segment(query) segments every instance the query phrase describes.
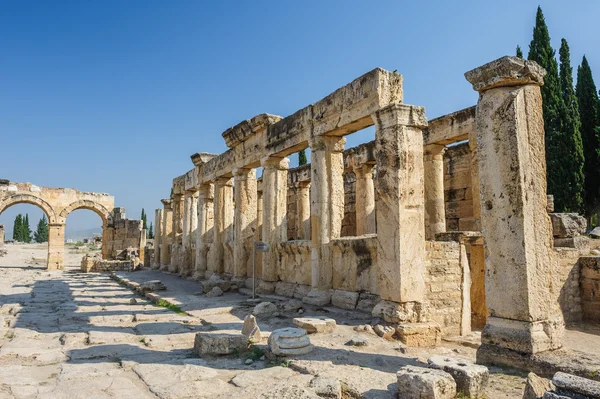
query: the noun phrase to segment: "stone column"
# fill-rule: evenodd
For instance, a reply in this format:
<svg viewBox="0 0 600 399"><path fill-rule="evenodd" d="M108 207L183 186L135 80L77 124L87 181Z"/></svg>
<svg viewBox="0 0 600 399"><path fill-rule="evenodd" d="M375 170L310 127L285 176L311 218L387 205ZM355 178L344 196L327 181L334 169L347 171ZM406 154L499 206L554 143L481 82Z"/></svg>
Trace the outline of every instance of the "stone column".
<svg viewBox="0 0 600 399"><path fill-rule="evenodd" d="M373 165L366 164L355 165L354 170L356 178L356 190L355 188L356 200L355 206L356 212L356 235L372 234L376 233L375 193L373 174Z"/></svg>
<svg viewBox="0 0 600 399"><path fill-rule="evenodd" d="M311 234L312 245L311 254L312 273L311 278L312 291L302 300L307 303L321 306L330 302L332 294L331 290L333 281L333 263L331 250L329 244L332 239L339 238L341 233L341 224L344 213L343 153L345 141L344 137L330 136L318 136L310 140L311 158Z"/></svg>
<svg viewBox="0 0 600 399"><path fill-rule="evenodd" d="M262 241L262 231L263 209L263 195L262 191L258 191L257 194L257 228L255 232L254 241L258 242ZM262 253L259 252L255 254L256 258L256 262L255 266L257 279L260 279L262 275ZM251 277L253 272L252 265L253 264L249 264L247 270L247 275Z"/></svg>
<svg viewBox="0 0 600 399"><path fill-rule="evenodd" d="M173 232L172 231L172 200L162 200L163 206L164 207L163 214L162 227L161 238L162 240L161 257L160 261L161 265L161 270L167 270L171 260L171 249Z"/></svg>
<svg viewBox="0 0 600 399"><path fill-rule="evenodd" d="M544 128L542 114L542 99L540 90L545 72L537 63L507 56L465 73L466 78L480 94L477 106L477 146L481 208L481 219L486 258L485 288L487 305L490 315L482 334L482 345L478 353L478 362L496 362L508 353L533 353L560 348L564 324L556 299L557 266L553 255L552 227L547 211Z"/></svg>
<svg viewBox="0 0 600 399"><path fill-rule="evenodd" d="M267 157L262 159L263 173L263 207L262 240L270 244L270 251L262 254L262 278L264 281L273 282L278 280L278 263L277 244L287 240L287 225L286 221L287 201L287 179L289 164L289 159L278 157Z"/></svg>
<svg viewBox="0 0 600 399"><path fill-rule="evenodd" d="M182 276L188 276L191 271L191 247L190 238L191 220L191 216L194 211L192 209L192 192L186 191L183 197L183 206L182 229L181 263L179 266L179 274Z"/></svg>
<svg viewBox="0 0 600 399"><path fill-rule="evenodd" d="M296 211L297 217L296 224L297 222L297 233L299 238L303 240L311 240L310 215L310 182L296 182L296 203L297 207Z"/></svg>
<svg viewBox="0 0 600 399"><path fill-rule="evenodd" d="M190 222L189 233L187 241L187 246L189 249L189 253L186 265L188 272L188 276L192 276L195 270L195 259L196 247L198 224L198 191L194 191L191 193L190 204Z"/></svg>
<svg viewBox="0 0 600 399"><path fill-rule="evenodd" d="M173 194L172 207L173 210L172 215L172 230L171 261L169 267L169 272L178 272L182 267L182 245L183 223L184 198L183 194Z"/></svg>
<svg viewBox="0 0 600 399"><path fill-rule="evenodd" d="M227 177L224 177L215 179L214 222L214 236L209 255L208 271L213 273L222 274L230 271L228 266L226 271L227 261L233 257L228 254L231 237L230 238L233 221L233 195L232 190L233 188L232 179Z"/></svg>
<svg viewBox="0 0 600 399"><path fill-rule="evenodd" d="M108 243L112 240L114 231L114 227L109 227L108 220L104 220L102 228L102 243L103 243L101 251L102 259L110 259L111 257L110 251L111 247Z"/></svg>
<svg viewBox="0 0 600 399"><path fill-rule="evenodd" d="M243 286L247 272L248 262L251 261L252 251L252 243L256 229L257 205L257 189L256 170L247 168L233 169L234 181L235 208L234 215L234 257L233 278L238 282L238 286Z"/></svg>
<svg viewBox="0 0 600 399"><path fill-rule="evenodd" d="M444 182L444 166L443 157L445 150L445 145L431 144L424 147L424 184L425 206L425 236L426 240L435 240L436 234L446 232L445 211Z"/></svg>
<svg viewBox="0 0 600 399"><path fill-rule="evenodd" d="M422 131L427 125L424 108L402 104L392 104L376 112L373 117L376 123L376 158L379 172L377 178L377 232L378 248L377 255L378 273L377 278L379 293L382 301L372 312L390 322L420 322L424 317L423 304L425 292L425 262L424 191L423 136ZM397 320L389 314L381 313L386 307L394 309L393 314L400 312L404 315L403 320Z"/></svg>
<svg viewBox="0 0 600 399"><path fill-rule="evenodd" d="M154 261L152 267L154 269L159 269L161 263L162 241L162 229L163 209L156 209L155 212L154 245Z"/></svg>
<svg viewBox="0 0 600 399"><path fill-rule="evenodd" d="M57 223L52 223L48 225L49 229L48 242L48 249L47 270L64 270L64 254L65 234L64 236L65 228L65 224Z"/></svg>
<svg viewBox="0 0 600 399"><path fill-rule="evenodd" d="M211 182L201 186L198 192L197 217L198 223L196 238L196 255L194 280L203 280L208 267L208 252L214 237L214 211L213 207L214 191L214 186Z"/></svg>

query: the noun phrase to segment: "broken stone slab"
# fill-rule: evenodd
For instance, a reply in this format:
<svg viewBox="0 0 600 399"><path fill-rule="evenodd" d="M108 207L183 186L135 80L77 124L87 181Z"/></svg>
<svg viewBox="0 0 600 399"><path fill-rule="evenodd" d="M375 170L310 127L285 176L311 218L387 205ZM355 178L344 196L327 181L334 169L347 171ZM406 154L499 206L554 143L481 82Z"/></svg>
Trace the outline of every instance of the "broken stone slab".
<svg viewBox="0 0 600 399"><path fill-rule="evenodd" d="M203 290L206 294L212 291L214 287L218 287L222 292L226 292L230 290L231 288L231 283L228 281L219 278L215 278L215 279L212 278L208 280L203 282L202 281Z"/></svg>
<svg viewBox="0 0 600 399"><path fill-rule="evenodd" d="M457 387L457 392L465 395L471 398L478 398L485 397L485 389L487 385L489 377L489 372L487 367L474 364L468 361L444 356L434 356L428 359L429 367L445 371L454 377Z"/></svg>
<svg viewBox="0 0 600 399"><path fill-rule="evenodd" d="M316 306L324 306L330 303L333 294L332 290L327 290L323 291L317 290L311 290L307 295L302 298L302 300L304 303Z"/></svg>
<svg viewBox="0 0 600 399"><path fill-rule="evenodd" d="M364 293L360 293L358 301L356 307L357 310L368 313L372 313L373 309L380 301L380 297L376 294Z"/></svg>
<svg viewBox="0 0 600 399"><path fill-rule="evenodd" d="M340 290L335 290L331 298L331 302L333 306L338 307L344 309L353 310L356 308L359 297L359 292L344 291Z"/></svg>
<svg viewBox="0 0 600 399"><path fill-rule="evenodd" d="M387 340L393 340L393 336L395 335L396 331L394 327L377 324L372 329L378 336Z"/></svg>
<svg viewBox="0 0 600 399"><path fill-rule="evenodd" d="M250 341L255 343L261 341L261 332L254 315L249 315L245 317L242 330L242 334L247 337Z"/></svg>
<svg viewBox="0 0 600 399"><path fill-rule="evenodd" d="M340 399L342 396L342 389L340 381L336 378L318 376L310 382L309 386L314 389L315 393L320 397L325 398Z"/></svg>
<svg viewBox="0 0 600 399"><path fill-rule="evenodd" d="M553 377L552 382L556 387L555 392L558 394L573 398L585 398L600 399L600 382L561 372L557 372Z"/></svg>
<svg viewBox="0 0 600 399"><path fill-rule="evenodd" d="M451 375L441 370L411 366L406 366L397 371L397 380L399 397L406 399L454 399L456 396L456 384Z"/></svg>
<svg viewBox="0 0 600 399"><path fill-rule="evenodd" d="M378 317L389 323L397 324L398 323L416 323L423 320L423 316L425 316L425 307L423 304L414 302L400 303L384 300L382 300L372 309L372 317Z"/></svg>
<svg viewBox="0 0 600 399"><path fill-rule="evenodd" d="M587 220L582 216L576 213L549 213L552 224L553 232L553 236L559 238L567 238L574 237L585 234L587 226Z"/></svg>
<svg viewBox="0 0 600 399"><path fill-rule="evenodd" d="M279 356L284 356L303 355L309 353L313 350L313 346L310 344L310 340L307 334L306 330L298 328L284 328L282 329L274 330L269 337L268 342L270 348L273 354Z"/></svg>
<svg viewBox="0 0 600 399"><path fill-rule="evenodd" d="M256 316L259 317L270 317L274 315L274 314L278 312L277 306L274 304L270 302L262 302L255 306L252 313Z"/></svg>
<svg viewBox="0 0 600 399"><path fill-rule="evenodd" d="M440 325L434 322L428 322L426 323L405 323L397 325L395 329L398 337L405 345L415 347L432 347L439 346L441 342L441 329Z"/></svg>
<svg viewBox="0 0 600 399"><path fill-rule="evenodd" d="M313 316L311 317L302 317L293 319L294 324L299 327L306 330L309 334L316 333L325 333L333 331L337 325L335 320L324 316Z"/></svg>
<svg viewBox="0 0 600 399"><path fill-rule="evenodd" d="M209 291L206 295L206 297L216 297L221 296L223 295L223 291L217 286L214 286L211 291Z"/></svg>
<svg viewBox="0 0 600 399"><path fill-rule="evenodd" d="M144 282L139 287L141 291L145 292L160 291L165 290L167 289L165 285L159 280L152 280Z"/></svg>
<svg viewBox="0 0 600 399"><path fill-rule="evenodd" d="M248 350L248 337L242 334L215 333L213 332L200 332L195 335L194 351L198 356L209 355L228 355L233 353L236 351L242 352Z"/></svg>
<svg viewBox="0 0 600 399"><path fill-rule="evenodd" d="M538 376L534 373L529 373L527 377L526 385L522 399L542 399L547 391L551 391L555 388L552 382L549 380Z"/></svg>

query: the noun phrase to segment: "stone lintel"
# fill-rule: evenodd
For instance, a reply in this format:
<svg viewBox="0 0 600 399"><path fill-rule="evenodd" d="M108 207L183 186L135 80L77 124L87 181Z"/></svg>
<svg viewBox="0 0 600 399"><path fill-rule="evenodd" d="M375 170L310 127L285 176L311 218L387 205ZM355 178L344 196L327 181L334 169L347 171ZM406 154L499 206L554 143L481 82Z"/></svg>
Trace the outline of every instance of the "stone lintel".
<svg viewBox="0 0 600 399"><path fill-rule="evenodd" d="M346 138L341 138L337 136L317 136L310 139L309 144L311 152L319 151L344 152L344 146L346 142Z"/></svg>
<svg viewBox="0 0 600 399"><path fill-rule="evenodd" d="M173 179L172 187L173 189L173 193L176 194L182 194L185 189L185 179L186 175L184 174Z"/></svg>
<svg viewBox="0 0 600 399"><path fill-rule="evenodd" d="M222 136L229 148L233 148L245 141L252 135L256 134L256 133L265 129L272 124L282 119L280 116L268 114L261 114L249 119L241 122L222 133Z"/></svg>
<svg viewBox="0 0 600 399"><path fill-rule="evenodd" d="M544 77L546 73L545 69L535 62L512 56L505 56L496 60L474 69L465 73L466 79L473 85L473 89L479 92L485 91L497 87L526 85L530 84L542 86Z"/></svg>
<svg viewBox="0 0 600 399"><path fill-rule="evenodd" d="M428 123L428 127L423 132L425 145L430 144L441 144L446 145L468 139L470 133L474 133L476 128L476 106L472 106L455 112L432 119Z"/></svg>
<svg viewBox="0 0 600 399"><path fill-rule="evenodd" d="M192 155L190 157L194 166L198 167L203 165L209 161L217 156L217 154L206 153L204 152L200 152Z"/></svg>
<svg viewBox="0 0 600 399"><path fill-rule="evenodd" d="M478 231L453 231L451 232L445 232L437 233L435 237L435 241L451 241L458 242L471 245L483 245L482 233Z"/></svg>
<svg viewBox="0 0 600 399"><path fill-rule="evenodd" d="M421 106L416 106L404 104L392 104L378 110L374 113L373 118L381 128L400 125L410 127L414 127L422 129L426 128L428 124L427 118L425 116L425 108Z"/></svg>

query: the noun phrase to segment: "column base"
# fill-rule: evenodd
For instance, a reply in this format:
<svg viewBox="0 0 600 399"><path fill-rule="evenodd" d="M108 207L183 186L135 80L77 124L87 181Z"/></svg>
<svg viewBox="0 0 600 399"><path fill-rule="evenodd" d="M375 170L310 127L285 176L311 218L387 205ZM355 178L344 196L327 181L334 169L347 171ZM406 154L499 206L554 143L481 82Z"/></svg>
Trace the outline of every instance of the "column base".
<svg viewBox="0 0 600 399"><path fill-rule="evenodd" d="M302 298L302 301L307 304L317 306L324 306L330 303L333 295L333 290L319 290L313 288L306 296Z"/></svg>
<svg viewBox="0 0 600 399"><path fill-rule="evenodd" d="M547 320L532 322L507 319L496 317L488 317L486 325L482 332L482 346L497 347L497 348L527 354L533 354L546 351L558 349L562 347L562 338L564 334L564 320L559 316L552 320Z"/></svg>

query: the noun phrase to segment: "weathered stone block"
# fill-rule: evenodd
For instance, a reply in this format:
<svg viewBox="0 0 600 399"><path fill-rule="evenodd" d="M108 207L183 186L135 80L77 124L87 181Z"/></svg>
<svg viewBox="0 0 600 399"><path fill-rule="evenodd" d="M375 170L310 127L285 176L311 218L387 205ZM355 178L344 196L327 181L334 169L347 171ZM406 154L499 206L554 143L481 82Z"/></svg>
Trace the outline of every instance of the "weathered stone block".
<svg viewBox="0 0 600 399"><path fill-rule="evenodd" d="M250 341L255 343L261 341L261 332L254 315L248 315L244 320L242 331L242 334L247 337Z"/></svg>
<svg viewBox="0 0 600 399"><path fill-rule="evenodd" d="M335 306L340 308L352 310L355 309L359 298L359 293L355 292L348 291L336 290L333 294L331 299L331 303Z"/></svg>
<svg viewBox="0 0 600 399"><path fill-rule="evenodd" d="M374 294L368 293L359 293L359 299L357 303L356 309L364 312L371 313L376 305L380 300L379 296Z"/></svg>
<svg viewBox="0 0 600 399"><path fill-rule="evenodd" d="M438 346L441 342L441 328L439 324L434 322L429 322L425 323L409 323L399 324L396 328L396 333L401 342L408 346L421 347L431 347Z"/></svg>
<svg viewBox="0 0 600 399"><path fill-rule="evenodd" d="M555 391L559 394L574 398L585 398L600 399L600 382L561 372L557 372L553 377L552 382L556 387Z"/></svg>
<svg viewBox="0 0 600 399"><path fill-rule="evenodd" d="M407 366L400 369L397 374L398 387L399 397L406 399L454 399L456 396L456 384L451 375L443 371L434 369L410 366Z"/></svg>
<svg viewBox="0 0 600 399"><path fill-rule="evenodd" d="M293 322L297 326L306 330L309 334L314 333L324 333L333 331L336 327L336 320L322 316L315 316L313 317L308 317L294 318Z"/></svg>
<svg viewBox="0 0 600 399"><path fill-rule="evenodd" d="M336 378L326 377L315 377L309 384L314 390L317 395L323 398L327 398L340 399L342 396L342 390L340 381Z"/></svg>
<svg viewBox="0 0 600 399"><path fill-rule="evenodd" d="M248 349L248 337L242 334L232 334L205 332L200 332L196 334L194 345L194 351L198 356L209 355L227 355L238 351L242 352Z"/></svg>
<svg viewBox="0 0 600 399"><path fill-rule="evenodd" d="M551 381L544 378L538 376L534 373L529 373L528 375L524 392L522 399L542 399L545 393L554 389L554 386Z"/></svg>
<svg viewBox="0 0 600 399"><path fill-rule="evenodd" d="M487 385L489 377L489 372L487 367L474 364L465 360L452 358L444 356L435 356L428 359L428 363L431 368L439 369L451 374L457 384L457 393L462 393L471 398L476 398L485 397L485 389Z"/></svg>
<svg viewBox="0 0 600 399"><path fill-rule="evenodd" d="M576 213L550 213L549 215L551 219L553 232L554 237L562 238L575 237L586 233L585 232L587 227L587 222L585 218Z"/></svg>
<svg viewBox="0 0 600 399"><path fill-rule="evenodd" d="M255 306L255 307L252 314L258 317L270 317L274 315L278 310L276 305L270 302L262 302Z"/></svg>

